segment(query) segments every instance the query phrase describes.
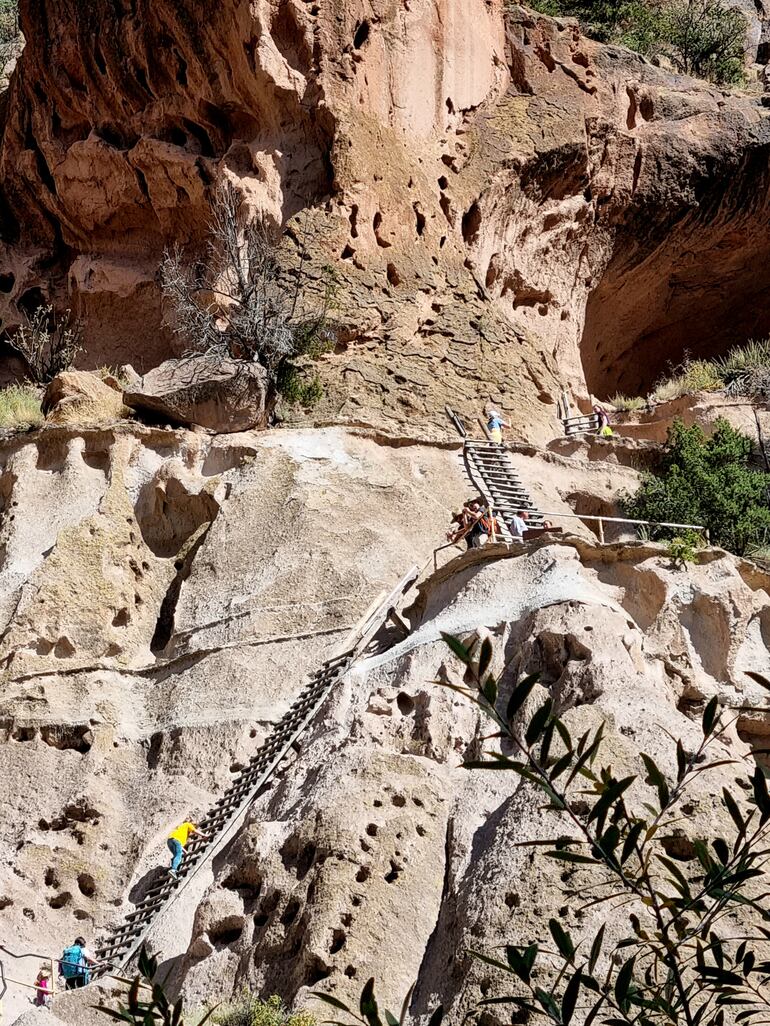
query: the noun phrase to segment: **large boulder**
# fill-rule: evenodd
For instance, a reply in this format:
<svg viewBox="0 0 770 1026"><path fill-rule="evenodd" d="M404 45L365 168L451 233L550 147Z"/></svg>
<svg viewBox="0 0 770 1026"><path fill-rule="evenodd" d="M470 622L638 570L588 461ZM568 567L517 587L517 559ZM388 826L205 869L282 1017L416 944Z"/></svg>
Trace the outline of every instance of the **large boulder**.
<svg viewBox="0 0 770 1026"><path fill-rule="evenodd" d="M100 424L112 422L122 418L126 412L123 402L121 386L115 378L109 375L104 378L90 372L66 371L59 374L47 385L42 402L42 409L48 421L57 424Z"/></svg>
<svg viewBox="0 0 770 1026"><path fill-rule="evenodd" d="M167 360L143 376L140 384L130 388L124 394L124 401L128 406L183 425L198 425L216 432L234 432L266 426L268 412L268 385L266 370L260 364L203 356Z"/></svg>

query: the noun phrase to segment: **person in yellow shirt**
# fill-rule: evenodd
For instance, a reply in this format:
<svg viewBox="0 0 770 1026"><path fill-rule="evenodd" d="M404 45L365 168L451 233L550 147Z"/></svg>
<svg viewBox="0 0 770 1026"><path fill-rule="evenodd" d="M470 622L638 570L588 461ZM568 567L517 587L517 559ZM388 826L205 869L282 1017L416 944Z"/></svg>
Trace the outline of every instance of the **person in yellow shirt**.
<svg viewBox="0 0 770 1026"><path fill-rule="evenodd" d="M200 831L193 822L188 819L172 831L168 838L167 845L172 855L172 862L168 873L175 879L178 879L178 871L184 856L184 852L190 836L198 836L205 840L209 840L210 836Z"/></svg>

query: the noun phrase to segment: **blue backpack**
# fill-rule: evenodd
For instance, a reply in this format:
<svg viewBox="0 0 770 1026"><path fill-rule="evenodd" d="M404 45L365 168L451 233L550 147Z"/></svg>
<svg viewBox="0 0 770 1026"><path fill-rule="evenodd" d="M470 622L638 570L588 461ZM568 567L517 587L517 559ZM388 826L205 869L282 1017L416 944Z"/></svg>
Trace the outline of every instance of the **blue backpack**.
<svg viewBox="0 0 770 1026"><path fill-rule="evenodd" d="M83 952L81 947L77 945L72 945L63 950L60 962L60 971L63 978L68 979L84 976L86 973L86 969L83 959Z"/></svg>

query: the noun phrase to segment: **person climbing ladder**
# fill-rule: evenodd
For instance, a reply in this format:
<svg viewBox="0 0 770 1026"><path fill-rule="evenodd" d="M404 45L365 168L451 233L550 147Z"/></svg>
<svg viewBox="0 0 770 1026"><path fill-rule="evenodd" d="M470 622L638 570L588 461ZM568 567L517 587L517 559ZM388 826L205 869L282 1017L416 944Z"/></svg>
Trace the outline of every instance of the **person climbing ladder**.
<svg viewBox="0 0 770 1026"><path fill-rule="evenodd" d="M172 855L172 860L168 875L178 880L178 871L184 857L185 850L190 836L197 836L204 840L209 840L210 836L200 831L192 821L188 819L173 830L168 838L167 845Z"/></svg>
<svg viewBox="0 0 770 1026"><path fill-rule="evenodd" d="M510 423L502 418L499 412L493 407L489 406L486 411L487 417L487 431L489 436L492 441L498 444L502 443L503 437L503 429L512 427Z"/></svg>

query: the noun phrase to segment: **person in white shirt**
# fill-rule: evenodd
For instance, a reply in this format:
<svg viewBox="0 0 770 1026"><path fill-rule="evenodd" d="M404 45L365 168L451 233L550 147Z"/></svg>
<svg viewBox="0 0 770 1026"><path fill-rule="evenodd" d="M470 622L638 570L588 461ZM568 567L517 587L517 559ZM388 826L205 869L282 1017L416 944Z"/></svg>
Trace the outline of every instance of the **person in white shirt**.
<svg viewBox="0 0 770 1026"><path fill-rule="evenodd" d="M514 540L523 540L524 533L528 530L527 523L530 514L526 511L518 511L512 518L509 524L509 529Z"/></svg>

